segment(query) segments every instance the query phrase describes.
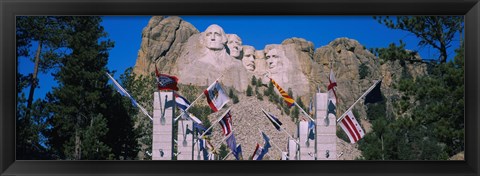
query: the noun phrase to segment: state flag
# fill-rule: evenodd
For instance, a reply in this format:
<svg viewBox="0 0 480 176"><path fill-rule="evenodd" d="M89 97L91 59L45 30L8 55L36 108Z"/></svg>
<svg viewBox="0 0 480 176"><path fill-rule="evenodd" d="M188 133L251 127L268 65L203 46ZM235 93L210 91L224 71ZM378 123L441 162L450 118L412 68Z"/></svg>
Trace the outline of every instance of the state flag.
<svg viewBox="0 0 480 176"><path fill-rule="evenodd" d="M364 104L373 103L375 103L383 100L383 98L381 92L381 82L382 82L381 80L377 82L375 86L365 97L365 99Z"/></svg>
<svg viewBox="0 0 480 176"><path fill-rule="evenodd" d="M287 93L287 92L284 91L274 80L270 78L270 79L273 84L277 89L280 93L284 100L290 108L291 107L293 106L295 102Z"/></svg>
<svg viewBox="0 0 480 176"><path fill-rule="evenodd" d="M264 114L267 118L274 126L279 132L281 129L282 122L272 114L267 112L266 111L262 109L262 110Z"/></svg>
<svg viewBox="0 0 480 176"><path fill-rule="evenodd" d="M212 110L215 112L219 111L229 100L228 96L227 95L223 89L218 81L216 81L208 87L204 92L205 95L207 99L207 101Z"/></svg>
<svg viewBox="0 0 480 176"><path fill-rule="evenodd" d="M220 126L221 125L223 132L225 136L229 135L232 131L232 127L231 120L232 122L232 117L230 113L230 111L228 111L225 115L219 122Z"/></svg>
<svg viewBox="0 0 480 176"><path fill-rule="evenodd" d="M160 90L173 90L178 91L179 89L177 86L178 82L178 78L174 76L172 76L165 74L161 74L159 73L157 68L155 64L155 71L157 83L157 89Z"/></svg>

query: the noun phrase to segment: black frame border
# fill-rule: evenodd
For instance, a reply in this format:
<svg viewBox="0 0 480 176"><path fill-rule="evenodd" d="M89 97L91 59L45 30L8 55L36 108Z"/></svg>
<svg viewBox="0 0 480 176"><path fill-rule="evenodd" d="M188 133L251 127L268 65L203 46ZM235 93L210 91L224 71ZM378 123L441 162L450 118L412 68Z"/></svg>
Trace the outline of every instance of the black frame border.
<svg viewBox="0 0 480 176"><path fill-rule="evenodd" d="M480 142L479 131L479 85L480 34L480 5L479 0L326 0L234 0L227 1L217 0L196 1L192 0L106 0L102 1L86 0L16 0L0 0L1 19L0 24L0 86L0 175L7 175L248 175L355 175L359 176L366 175L463 175L468 176L479 175ZM291 162L271 161L252 162L220 161L203 162L199 161L27 161L15 160L15 77L16 73L15 48L15 15L152 15L465 15L465 56L466 60L465 71L465 108L466 142L465 161L309 161L295 161Z"/></svg>

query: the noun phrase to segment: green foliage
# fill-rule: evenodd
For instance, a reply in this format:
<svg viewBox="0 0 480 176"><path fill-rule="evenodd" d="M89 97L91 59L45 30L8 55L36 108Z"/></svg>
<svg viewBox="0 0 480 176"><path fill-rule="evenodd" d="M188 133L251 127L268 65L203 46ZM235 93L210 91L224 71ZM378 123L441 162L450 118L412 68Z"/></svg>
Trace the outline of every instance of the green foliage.
<svg viewBox="0 0 480 176"><path fill-rule="evenodd" d="M257 84L256 85L257 87L261 87L262 85L262 79L260 78L257 79Z"/></svg>
<svg viewBox="0 0 480 176"><path fill-rule="evenodd" d="M46 107L49 115L48 122L51 127L48 131L48 144L51 148L54 156L59 159L70 159L74 160L85 159L134 159L137 154L137 135L133 127L134 126L132 116L136 113L129 99L118 95L108 83L108 78L104 75L108 71L106 65L108 61L108 50L113 47L113 43L104 37L108 36L100 25L101 17L69 17L69 25L72 29L66 38L67 46L72 52L60 61L61 66L58 72L53 75L59 83L58 87L54 87L52 92L47 93L48 106Z"/></svg>
<svg viewBox="0 0 480 176"><path fill-rule="evenodd" d="M362 63L359 67L359 73L360 79L363 79L370 74L370 72L367 66L366 67L366 63Z"/></svg>
<svg viewBox="0 0 480 176"><path fill-rule="evenodd" d="M258 92L257 95L257 99L261 101L263 101L263 95L262 94Z"/></svg>
<svg viewBox="0 0 480 176"><path fill-rule="evenodd" d="M257 80L255 76L252 76L251 83L252 86L257 86L258 88L257 84Z"/></svg>
<svg viewBox="0 0 480 176"><path fill-rule="evenodd" d="M336 132L336 136L346 142L349 143L350 141L346 133L340 128L341 129L337 129Z"/></svg>
<svg viewBox="0 0 480 176"><path fill-rule="evenodd" d="M376 48L372 49L372 53L376 55L378 57L383 60L393 61L398 60L402 61L415 59L416 52L409 52L405 49L406 43L404 43L401 39L399 42L399 46L398 46L394 43L388 44L390 45L386 48Z"/></svg>
<svg viewBox="0 0 480 176"><path fill-rule="evenodd" d="M246 95L248 96L252 96L252 92L253 94L252 89L252 88L249 84L246 91Z"/></svg>
<svg viewBox="0 0 480 176"><path fill-rule="evenodd" d="M229 90L229 96L232 100L234 104L238 103L239 101L238 97L234 92L232 88Z"/></svg>
<svg viewBox="0 0 480 176"><path fill-rule="evenodd" d="M219 154L220 160L227 156L229 152L227 146L225 144L221 144L220 148L219 149Z"/></svg>
<svg viewBox="0 0 480 176"><path fill-rule="evenodd" d="M429 45L436 49L440 51L440 55L439 59L441 63L446 63L447 55L448 57L447 51L456 33L463 31L463 20L464 22L463 16L398 16L394 19L392 19L388 16L374 16L373 18L377 20L380 23L385 25L389 28L394 29L398 29L410 32L420 39L418 45L421 46Z"/></svg>
<svg viewBox="0 0 480 176"><path fill-rule="evenodd" d="M411 78L404 78L394 87L404 94L398 99L392 99L393 106L398 109L401 116L394 118L392 113L387 113L385 102L368 105L367 114L372 124L372 132L368 133L363 139L359 141L359 147L365 160L377 160L381 159L390 160L444 160L460 152L465 150L464 131L464 61L463 54L464 46L462 45L460 49L456 50L457 54L454 60L443 64L435 65L428 75L417 77L416 81Z"/></svg>

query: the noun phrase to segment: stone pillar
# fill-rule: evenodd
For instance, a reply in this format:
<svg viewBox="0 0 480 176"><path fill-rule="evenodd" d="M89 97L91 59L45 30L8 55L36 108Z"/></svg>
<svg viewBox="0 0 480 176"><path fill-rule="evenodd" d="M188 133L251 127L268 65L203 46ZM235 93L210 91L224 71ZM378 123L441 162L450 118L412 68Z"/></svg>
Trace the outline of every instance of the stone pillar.
<svg viewBox="0 0 480 176"><path fill-rule="evenodd" d="M178 154L177 156L177 160L192 160L193 154L193 125L193 121L189 120L178 120L177 139L177 150Z"/></svg>
<svg viewBox="0 0 480 176"><path fill-rule="evenodd" d="M309 133L308 124L310 122L303 120L302 119L299 123L299 130L300 156L301 160L315 160L315 140L310 140L308 137Z"/></svg>
<svg viewBox="0 0 480 176"><path fill-rule="evenodd" d="M336 119L335 115L331 114L329 116L326 120L325 118L327 113L327 109L328 93L316 93L316 111L315 116L317 123L316 122L317 132L316 136L317 138L317 160L337 160L337 152L336 148L337 144L336 127Z"/></svg>
<svg viewBox="0 0 480 176"><path fill-rule="evenodd" d="M289 139L288 142L288 156L289 154L288 160L298 160L298 152L297 152L298 150L296 142L292 139Z"/></svg>
<svg viewBox="0 0 480 176"><path fill-rule="evenodd" d="M154 92L154 102L153 125L152 153L152 160L173 160L173 137L172 133L173 127L173 120L175 104L172 92ZM164 111L162 114L162 110Z"/></svg>

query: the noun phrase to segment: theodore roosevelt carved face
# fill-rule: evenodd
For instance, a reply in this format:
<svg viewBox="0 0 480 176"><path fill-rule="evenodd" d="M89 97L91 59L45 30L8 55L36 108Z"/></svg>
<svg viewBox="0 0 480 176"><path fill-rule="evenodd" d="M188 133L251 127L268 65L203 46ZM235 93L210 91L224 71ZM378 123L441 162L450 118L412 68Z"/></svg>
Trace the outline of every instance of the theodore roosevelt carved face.
<svg viewBox="0 0 480 176"><path fill-rule="evenodd" d="M255 66L254 59L255 61L254 54L255 56L255 51L254 47L250 46L244 46L243 49L243 55L242 62L244 67L249 71L253 71L255 70Z"/></svg>
<svg viewBox="0 0 480 176"><path fill-rule="evenodd" d="M227 41L227 38L222 28L219 26L215 24L212 24L202 33L204 45L209 49L212 50L220 50L224 49L224 46Z"/></svg>
<svg viewBox="0 0 480 176"><path fill-rule="evenodd" d="M227 48L228 46L230 56L234 57L235 58L240 59L239 57L242 50L242 41L238 35L234 34L227 34Z"/></svg>

